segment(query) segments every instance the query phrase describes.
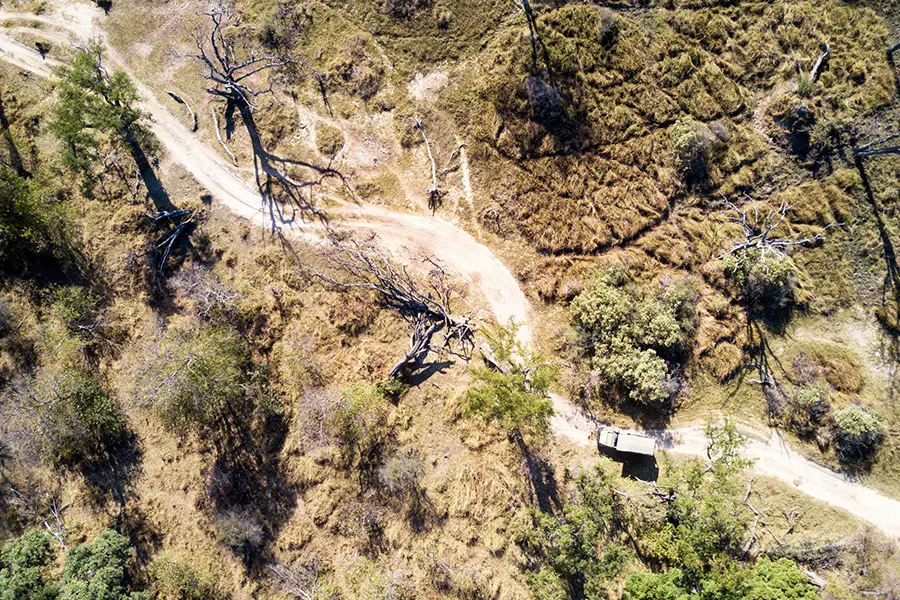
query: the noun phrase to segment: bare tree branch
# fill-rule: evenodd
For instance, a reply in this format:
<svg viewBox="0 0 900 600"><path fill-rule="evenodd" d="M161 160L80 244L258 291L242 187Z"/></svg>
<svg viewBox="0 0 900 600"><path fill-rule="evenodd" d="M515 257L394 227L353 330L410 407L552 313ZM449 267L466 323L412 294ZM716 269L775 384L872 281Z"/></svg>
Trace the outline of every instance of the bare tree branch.
<svg viewBox="0 0 900 600"><path fill-rule="evenodd" d="M254 116L259 96L274 95L279 74L286 70L302 70L301 62L285 56L263 53L258 46L240 33L241 15L230 5L221 0L213 9L205 13L212 25L206 32L201 27L194 31L196 53L186 55L198 61L203 66L203 76L209 83L206 91L211 95L224 99L238 109L252 144L257 185L265 208L271 218L273 230L279 229L282 223L289 223L294 219L285 215L284 206L300 212L300 217L305 220L309 215L327 225L327 215L315 206L312 190L329 178L337 178L348 191L350 186L343 174L329 164L324 167L311 163L283 158L274 155L265 148ZM301 183L287 171L291 166L313 171L312 177ZM262 73L268 74L268 86L264 88L253 87L252 80Z"/></svg>
<svg viewBox="0 0 900 600"><path fill-rule="evenodd" d="M332 285L346 289L362 289L374 291L384 305L400 313L411 325L410 350L391 370L390 377L396 377L409 367L422 364L429 353L448 353L468 359L474 347L474 314L459 315L452 313L453 287L447 282L446 273L433 258L424 258L423 262L431 267L425 282L416 280L405 267L398 266L382 251L373 244L373 238L360 242L356 240L340 241L333 237L326 251L326 258L335 271L344 274L343 278L313 270L314 275ZM433 345L434 337L443 330L443 339L439 345Z"/></svg>
<svg viewBox="0 0 900 600"><path fill-rule="evenodd" d="M198 119L196 114L193 110L190 105L183 97L172 91L167 90L167 94L180 104L183 104L188 110L190 114L192 121L192 126L191 131L196 132L198 128Z"/></svg>
<svg viewBox="0 0 900 600"><path fill-rule="evenodd" d="M749 260L765 260L767 253L783 253L792 246L813 246L826 240L826 231L836 226L843 226L843 223L829 223L813 236L802 236L795 234L785 237L773 237L773 232L784 222L787 212L796 205L789 205L783 200L777 208L769 210L766 214L761 216L756 202L752 204L753 215L749 215L750 210L742 210L730 201L725 201L737 215L729 217L729 221L740 225L744 232L746 240L735 245L719 257L720 259L739 252L744 252L737 263ZM758 253L751 256L749 250L754 250ZM751 197L747 196L749 200L754 201Z"/></svg>

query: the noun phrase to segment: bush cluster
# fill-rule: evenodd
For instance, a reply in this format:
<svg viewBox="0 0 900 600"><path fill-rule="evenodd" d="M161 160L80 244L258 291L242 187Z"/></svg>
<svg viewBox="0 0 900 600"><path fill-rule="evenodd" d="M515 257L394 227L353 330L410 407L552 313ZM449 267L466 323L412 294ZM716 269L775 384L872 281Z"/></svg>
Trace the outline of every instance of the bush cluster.
<svg viewBox="0 0 900 600"><path fill-rule="evenodd" d="M56 552L49 534L40 530L33 530L7 542L0 553L0 600L151 600L151 595L142 591L129 591L127 572L130 566L131 547L128 538L111 530L105 530L91 542L77 546L68 552L61 577L57 580L52 579L49 572Z"/></svg>
<svg viewBox="0 0 900 600"><path fill-rule="evenodd" d="M670 281L661 285L655 292L632 285L621 271L609 270L596 275L582 293L573 300L571 307L573 321L582 338L582 348L590 358L592 369L612 384L619 398L658 408L670 401L678 391L677 370L686 358L696 325L696 303L694 291L687 281Z"/></svg>
<svg viewBox="0 0 900 600"><path fill-rule="evenodd" d="M759 313L769 313L776 312L788 306L793 302L798 279L798 270L796 264L788 255L773 249L768 249L764 254L755 248L730 254L723 259L725 272L734 283L740 288L744 302L753 311Z"/></svg>

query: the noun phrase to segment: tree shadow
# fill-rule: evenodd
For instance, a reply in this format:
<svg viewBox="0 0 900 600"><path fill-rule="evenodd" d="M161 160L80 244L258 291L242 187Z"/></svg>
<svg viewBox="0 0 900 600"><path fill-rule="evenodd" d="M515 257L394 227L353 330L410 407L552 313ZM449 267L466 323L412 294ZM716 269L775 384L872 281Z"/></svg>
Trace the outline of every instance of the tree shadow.
<svg viewBox="0 0 900 600"><path fill-rule="evenodd" d="M440 361L434 361L426 363L417 368L410 369L404 377L405 382L411 386L416 387L424 383L434 375L439 373L443 374L456 363L452 360L444 360Z"/></svg>
<svg viewBox="0 0 900 600"><path fill-rule="evenodd" d="M129 506L129 501L134 499L133 481L142 470L143 453L138 436L129 428L118 443L106 449L96 456L90 457L78 466L78 470L83 479L91 501L96 506L104 506L113 501L118 507L117 522L122 520Z"/></svg>
<svg viewBox="0 0 900 600"><path fill-rule="evenodd" d="M172 211L176 209L162 183L158 177L150 160L137 137L134 133L128 132L125 137L130 153L138 168L139 173L147 191L147 196L152 202L158 212Z"/></svg>
<svg viewBox="0 0 900 600"><path fill-rule="evenodd" d="M882 246L886 267L885 279L882 289L882 301L884 311L890 310L894 314L879 314L879 320L889 332L895 335L900 334L900 267L897 262L896 253L886 224L881 210L876 200L865 166L862 156L856 155L854 159L854 163L860 175L866 199L872 210ZM889 304L894 304L889 308Z"/></svg>
<svg viewBox="0 0 900 600"><path fill-rule="evenodd" d="M533 453L520 434L516 435L514 440L523 459L526 473L531 489L530 491L540 510L547 514L552 514L562 509L562 504L559 494L559 490L552 463L546 457Z"/></svg>
<svg viewBox="0 0 900 600"><path fill-rule="evenodd" d="M248 571L255 572L274 560L270 547L297 506L297 491L285 481L279 457L288 429L283 417L275 415L265 423L265 432L252 432L246 421L240 418L236 411L232 413L212 435L216 460L206 474L206 498L221 541L241 557ZM254 441L262 436L261 445Z"/></svg>

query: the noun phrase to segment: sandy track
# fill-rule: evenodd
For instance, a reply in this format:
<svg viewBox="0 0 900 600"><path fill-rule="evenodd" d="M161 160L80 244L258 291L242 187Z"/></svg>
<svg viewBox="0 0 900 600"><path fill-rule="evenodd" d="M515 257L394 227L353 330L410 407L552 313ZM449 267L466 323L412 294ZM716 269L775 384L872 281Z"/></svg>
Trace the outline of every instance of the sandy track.
<svg viewBox="0 0 900 600"><path fill-rule="evenodd" d="M532 346L531 317L529 303L511 272L484 246L467 233L444 219L399 212L380 207L360 205L341 210L343 226L376 232L388 250L411 259L421 254L433 255L481 290L496 319L502 323L513 317L523 325L519 332L520 341ZM844 510L879 527L893 536L900 537L900 503L850 481L841 475L808 461L792 450L776 435L748 431L750 439L745 450L747 457L754 460L755 471L783 480L817 499ZM152 130L171 156L219 201L237 214L263 226L272 226L256 190L237 176L219 156L196 138L157 100L152 91L131 75L144 99L141 108L152 117ZM595 446L592 435L597 426L582 415L563 396L552 394L557 413L552 422L554 432L582 445ZM24 15L0 11L0 20L28 19L63 29L82 39L97 33L92 24L92 10L86 6L83 13L70 3L61 15ZM52 77L56 62L42 59L36 51L4 35L0 35L0 58L42 77ZM706 456L706 443L702 429L695 427L656 433L661 448L693 455ZM315 226L296 223L282 226L300 236L316 237ZM127 71L125 62L110 48L110 60Z"/></svg>

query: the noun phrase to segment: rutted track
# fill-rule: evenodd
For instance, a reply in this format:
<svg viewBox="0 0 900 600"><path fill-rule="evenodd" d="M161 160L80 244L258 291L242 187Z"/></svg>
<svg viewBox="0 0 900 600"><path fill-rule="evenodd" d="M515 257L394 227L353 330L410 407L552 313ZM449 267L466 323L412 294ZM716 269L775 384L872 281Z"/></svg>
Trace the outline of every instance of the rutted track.
<svg viewBox="0 0 900 600"><path fill-rule="evenodd" d="M339 210L342 226L378 233L382 244L394 254L429 254L435 256L481 291L498 321L505 322L512 317L523 325L519 332L520 340L527 345L533 344L529 303L511 272L483 245L466 232L444 219L395 211L379 207L360 205ZM900 537L900 503L848 480L840 475L801 457L773 432L763 433L748 429L749 441L744 453L755 462L755 471L785 481L810 496L846 511L879 527L895 537ZM256 190L237 176L218 155L201 142L156 99L152 91L130 74L144 100L141 108L152 117L151 129L171 156L219 201L235 213L262 226L271 226L271 221ZM63 30L80 40L100 34L91 25L91 8L69 3L61 15L33 15L0 11L1 21L34 21ZM581 444L593 446L592 433L596 427L559 394L553 394L553 400L557 413L552 422L554 432ZM0 34L0 58L24 70L49 79L58 64L5 34ZM706 454L706 442L701 428L686 428L656 433L662 447L673 451L702 456ZM296 223L282 228L299 236L318 238L316 225ZM125 63L113 48L109 48L109 59L127 72ZM59 32L34 30L33 34L50 36L58 41Z"/></svg>

